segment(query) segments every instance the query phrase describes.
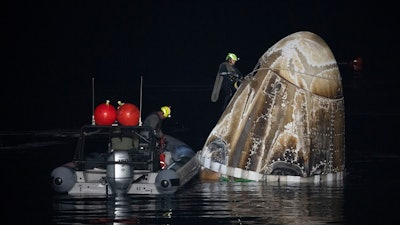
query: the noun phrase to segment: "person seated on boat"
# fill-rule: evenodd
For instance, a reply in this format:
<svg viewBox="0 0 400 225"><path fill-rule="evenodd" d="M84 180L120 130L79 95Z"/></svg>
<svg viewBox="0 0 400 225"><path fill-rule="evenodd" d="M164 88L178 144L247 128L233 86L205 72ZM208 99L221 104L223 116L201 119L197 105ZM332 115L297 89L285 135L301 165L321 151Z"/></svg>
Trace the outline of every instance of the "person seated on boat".
<svg viewBox="0 0 400 225"><path fill-rule="evenodd" d="M167 142L168 142L167 137L162 130L162 121L167 118L171 118L171 107L169 106L162 106L159 111L155 111L149 114L145 119L143 123L143 127L144 126L150 127L153 131L154 135L157 139L158 148L160 151L160 153L162 153L164 149ZM142 131L141 134L147 138L149 138L149 131ZM165 155L160 154L160 158L163 158ZM165 166L161 165L162 169Z"/></svg>

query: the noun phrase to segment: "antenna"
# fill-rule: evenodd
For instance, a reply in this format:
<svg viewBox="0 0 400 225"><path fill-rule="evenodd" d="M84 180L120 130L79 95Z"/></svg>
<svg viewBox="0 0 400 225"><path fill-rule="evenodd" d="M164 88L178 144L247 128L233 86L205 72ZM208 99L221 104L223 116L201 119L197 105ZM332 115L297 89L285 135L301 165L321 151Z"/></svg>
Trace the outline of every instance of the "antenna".
<svg viewBox="0 0 400 225"><path fill-rule="evenodd" d="M92 77L92 125L95 125L94 112L94 77Z"/></svg>
<svg viewBox="0 0 400 225"><path fill-rule="evenodd" d="M141 76L140 89L140 104L139 109L140 107L139 112L139 126L142 126L142 120L141 116L142 112L142 92L143 80L143 76Z"/></svg>

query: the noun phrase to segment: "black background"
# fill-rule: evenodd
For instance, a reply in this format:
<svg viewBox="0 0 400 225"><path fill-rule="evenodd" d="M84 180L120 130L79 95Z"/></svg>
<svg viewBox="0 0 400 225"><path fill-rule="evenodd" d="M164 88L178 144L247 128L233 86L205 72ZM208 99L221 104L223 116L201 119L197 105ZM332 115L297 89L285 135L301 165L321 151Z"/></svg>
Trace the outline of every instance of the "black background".
<svg viewBox="0 0 400 225"><path fill-rule="evenodd" d="M201 140L208 134L220 115L220 106L210 102L210 95L218 66L229 52L235 52L241 59L237 65L244 75L250 73L263 53L275 43L289 34L304 30L318 34L327 42L341 66L346 104L357 104L346 108L347 114L363 111L363 107L381 111L396 111L397 87L395 80L399 46L395 34L398 23L395 7L383 1L376 2L360 1L224 1L169 1L165 0L125 1L6 1L3 31L5 63L2 77L0 122L3 130L79 129L82 125L90 124L94 106L109 100L116 106L118 100L139 105L142 98L142 117L163 105L172 105L173 116L164 127L173 129L172 133L179 131L193 131ZM364 59L364 70L362 76L357 78L357 86L363 85L363 89L355 89L353 76L346 64L359 55ZM351 102L355 94L367 96L356 102ZM381 104L370 107L372 97L378 99Z"/></svg>

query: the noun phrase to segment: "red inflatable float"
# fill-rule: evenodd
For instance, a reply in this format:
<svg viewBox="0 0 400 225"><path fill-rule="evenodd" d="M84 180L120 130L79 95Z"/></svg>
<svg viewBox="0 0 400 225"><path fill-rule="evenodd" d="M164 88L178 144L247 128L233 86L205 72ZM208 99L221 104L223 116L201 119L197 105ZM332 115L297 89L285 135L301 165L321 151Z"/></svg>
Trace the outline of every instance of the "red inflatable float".
<svg viewBox="0 0 400 225"><path fill-rule="evenodd" d="M119 101L119 103L118 101L119 106L117 110L117 119L120 124L124 126L137 126L139 122L139 118L140 114L139 108L135 105L130 103L123 103Z"/></svg>
<svg viewBox="0 0 400 225"><path fill-rule="evenodd" d="M99 105L95 108L94 114L94 118L96 125L111 125L116 121L117 117L117 111L115 107L109 103L111 101L107 100L106 103L103 103Z"/></svg>

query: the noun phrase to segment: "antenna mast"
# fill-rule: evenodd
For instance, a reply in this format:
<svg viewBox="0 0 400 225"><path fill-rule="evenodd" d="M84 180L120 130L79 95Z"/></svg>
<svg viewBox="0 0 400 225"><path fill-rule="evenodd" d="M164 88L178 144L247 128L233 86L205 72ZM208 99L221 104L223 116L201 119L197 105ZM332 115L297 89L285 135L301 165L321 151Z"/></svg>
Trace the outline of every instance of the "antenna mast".
<svg viewBox="0 0 400 225"><path fill-rule="evenodd" d="M94 112L94 77L92 77L92 125L95 125Z"/></svg>
<svg viewBox="0 0 400 225"><path fill-rule="evenodd" d="M141 76L140 89L140 104L139 109L140 107L139 112L139 126L142 126L142 116L141 118L142 110L142 92L143 80L143 76Z"/></svg>

